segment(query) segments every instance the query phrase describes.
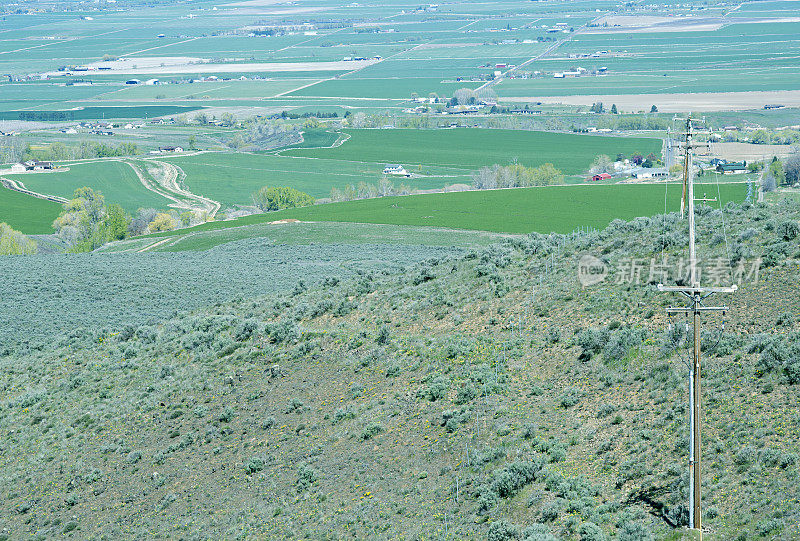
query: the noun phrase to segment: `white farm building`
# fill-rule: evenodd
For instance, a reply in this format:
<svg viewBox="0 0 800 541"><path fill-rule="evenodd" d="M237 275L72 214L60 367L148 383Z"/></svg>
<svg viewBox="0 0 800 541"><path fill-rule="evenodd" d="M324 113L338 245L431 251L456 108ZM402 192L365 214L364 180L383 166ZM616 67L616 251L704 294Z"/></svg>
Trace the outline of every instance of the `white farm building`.
<svg viewBox="0 0 800 541"><path fill-rule="evenodd" d="M388 175L406 176L406 177L410 176L403 166L399 164L387 164L383 170L383 174Z"/></svg>

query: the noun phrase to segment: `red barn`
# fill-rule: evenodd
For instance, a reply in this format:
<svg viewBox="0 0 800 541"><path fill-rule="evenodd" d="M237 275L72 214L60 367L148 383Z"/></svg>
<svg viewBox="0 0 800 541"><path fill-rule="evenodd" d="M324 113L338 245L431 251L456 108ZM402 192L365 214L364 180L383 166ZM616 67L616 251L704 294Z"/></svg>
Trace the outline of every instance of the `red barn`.
<svg viewBox="0 0 800 541"><path fill-rule="evenodd" d="M586 180L591 181L595 181L595 182L603 180L608 180L612 178L611 174L606 173L603 173L595 175Z"/></svg>

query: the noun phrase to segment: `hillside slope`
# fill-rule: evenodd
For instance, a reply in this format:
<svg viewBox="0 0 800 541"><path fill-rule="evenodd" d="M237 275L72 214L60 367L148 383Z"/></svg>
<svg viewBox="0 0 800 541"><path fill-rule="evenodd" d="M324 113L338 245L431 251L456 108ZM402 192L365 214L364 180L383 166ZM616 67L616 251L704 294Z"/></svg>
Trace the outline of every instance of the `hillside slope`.
<svg viewBox="0 0 800 541"><path fill-rule="evenodd" d="M351 281L327 280L317 287L219 305L152 324L71 333L41 348L7 348L0 360L3 397L0 407L0 531L9 538L100 538L519 539L686 539L686 353L682 320L670 327L662 308L681 301L656 292L646 269L651 256L681 257L686 224L673 215L614 222L604 231L586 236L533 235L458 256L441 256L401 271L366 272ZM764 253L758 281L743 280L740 291L724 300L731 308L721 332L722 317L709 317L704 328L704 502L707 539L796 539L800 534L797 456L800 451L800 383L798 203L699 209L703 257L747 262ZM575 264L584 251L600 256L614 270L605 282L582 289ZM631 258L642 258L641 283L627 281Z"/></svg>

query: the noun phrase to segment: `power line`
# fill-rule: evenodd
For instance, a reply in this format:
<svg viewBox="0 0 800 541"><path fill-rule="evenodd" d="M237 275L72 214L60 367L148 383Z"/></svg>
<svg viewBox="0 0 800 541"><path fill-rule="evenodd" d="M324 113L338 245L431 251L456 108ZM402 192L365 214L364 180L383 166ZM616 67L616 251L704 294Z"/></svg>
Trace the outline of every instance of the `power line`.
<svg viewBox="0 0 800 541"><path fill-rule="evenodd" d="M738 286L722 287L701 287L697 269L695 218L695 201L715 201L704 198L694 199L693 158L693 150L707 144L694 142L695 125L698 121L689 117L686 121L686 131L683 145L685 154L684 181L684 196L682 200L682 208L685 200L688 206L688 215L689 237L688 241L689 259L689 286L672 286L658 285L658 291L678 293L690 300L687 306L667 308L667 315L680 313L693 315L693 350L689 373L689 419L690 423L689 444L689 471L692 487L689 496L689 527L698 531L702 538L701 503L701 384L700 341L701 312L720 312L724 315L727 310L725 306L718 307L704 306L703 301L715 293L734 293Z"/></svg>

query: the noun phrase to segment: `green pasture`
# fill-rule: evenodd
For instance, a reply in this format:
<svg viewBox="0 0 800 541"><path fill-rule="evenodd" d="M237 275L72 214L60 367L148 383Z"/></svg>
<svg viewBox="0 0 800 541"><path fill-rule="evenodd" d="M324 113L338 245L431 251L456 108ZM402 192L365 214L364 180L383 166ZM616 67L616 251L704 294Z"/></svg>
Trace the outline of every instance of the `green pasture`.
<svg viewBox="0 0 800 541"><path fill-rule="evenodd" d="M679 208L680 184L644 184L640 185L579 185L431 194L382 198L320 205L251 216L228 222L212 222L177 232L164 233L155 236L170 236L224 229L285 219L319 222L350 222L452 228L514 234L526 234L532 232L548 232L568 233L579 227L603 228L614 219L631 219L638 216L651 216L664 212L665 191L673 194L668 199L668 209L673 212ZM722 206L729 201L742 202L746 195L746 185L727 183L723 184L696 185L698 191L719 196Z"/></svg>
<svg viewBox="0 0 800 541"><path fill-rule="evenodd" d="M264 186L290 186L318 198L327 197L333 187L342 188L349 184L357 185L360 181L375 184L382 178L384 163L350 163L334 159L314 159L266 154L224 153L206 153L193 156L168 158L164 160L179 166L186 174L185 185L192 192L221 202L226 205L252 205L251 194ZM404 183L412 187L422 189L440 188L448 184L470 182L470 171L458 169L454 170L425 165L419 172L425 178L397 179L396 184Z"/></svg>
<svg viewBox="0 0 800 541"><path fill-rule="evenodd" d="M61 212L61 205L47 200L37 198L4 188L0 185L0 222L5 222L15 229L27 234L48 234L53 232L52 224Z"/></svg>
<svg viewBox="0 0 800 541"><path fill-rule="evenodd" d="M76 189L86 186L102 193L109 204L114 203L121 205L126 211L133 213L140 207L166 208L171 201L148 190L143 186L131 167L121 161L105 160L70 165L68 171L14 175L7 176L23 183L26 187L34 192L70 198Z"/></svg>
<svg viewBox="0 0 800 541"><path fill-rule="evenodd" d="M506 165L515 161L529 167L551 162L568 175L583 173L598 154L615 156L619 153L629 156L638 153L646 155L652 152L659 155L663 144L659 139L598 136L512 130L499 130L466 128L448 130L347 130L351 137L341 146L330 149L295 149L284 151L283 155L363 162L404 164L407 169L419 164L455 167L472 170L495 164Z"/></svg>

